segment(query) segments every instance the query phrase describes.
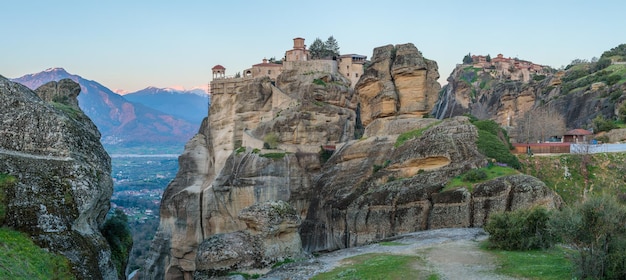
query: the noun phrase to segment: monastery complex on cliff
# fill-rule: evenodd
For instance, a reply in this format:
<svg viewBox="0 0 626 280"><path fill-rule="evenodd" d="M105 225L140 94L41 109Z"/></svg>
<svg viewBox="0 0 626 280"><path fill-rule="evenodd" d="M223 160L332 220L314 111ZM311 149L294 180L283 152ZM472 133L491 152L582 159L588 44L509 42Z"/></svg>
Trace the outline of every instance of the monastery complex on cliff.
<svg viewBox="0 0 626 280"><path fill-rule="evenodd" d="M472 66L476 68L481 68L486 71L491 70L490 72L494 77L499 76L505 76L512 80L520 80L524 82L528 82L533 74L536 75L546 75L546 66L541 65L528 61L522 60L515 58L505 58L502 54L498 54L497 57L489 59L487 56L479 55L472 55Z"/></svg>
<svg viewBox="0 0 626 280"><path fill-rule="evenodd" d="M367 56L355 54L347 54L329 59L311 59L309 52L304 43L305 39L298 37L293 39L293 48L286 51L281 63L273 63L264 58L262 63L252 65L252 67L244 70L242 75L235 77L226 75L226 68L221 65L215 65L212 69L212 80L209 88L210 94L217 93L221 93L228 88L233 87L237 84L250 79L268 76L273 82L284 70L297 70L303 72L315 71L320 72L338 73L350 80L352 89L355 85L363 73L363 64L366 62Z"/></svg>

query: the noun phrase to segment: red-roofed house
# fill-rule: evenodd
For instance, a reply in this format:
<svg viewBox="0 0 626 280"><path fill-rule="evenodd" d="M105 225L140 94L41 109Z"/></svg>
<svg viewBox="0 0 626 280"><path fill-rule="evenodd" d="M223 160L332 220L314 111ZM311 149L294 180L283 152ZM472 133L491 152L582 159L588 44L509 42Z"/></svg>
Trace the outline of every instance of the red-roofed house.
<svg viewBox="0 0 626 280"><path fill-rule="evenodd" d="M592 132L584 129L572 129L574 130L567 131L563 136L563 142L571 142L575 143L580 142L587 142L589 137L588 136L593 134Z"/></svg>

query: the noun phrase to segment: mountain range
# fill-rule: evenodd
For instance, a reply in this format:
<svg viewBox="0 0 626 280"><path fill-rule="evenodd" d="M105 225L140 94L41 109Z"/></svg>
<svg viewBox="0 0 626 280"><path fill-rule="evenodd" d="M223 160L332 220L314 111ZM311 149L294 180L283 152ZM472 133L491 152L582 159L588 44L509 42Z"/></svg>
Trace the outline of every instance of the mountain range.
<svg viewBox="0 0 626 280"><path fill-rule="evenodd" d="M207 115L208 97L204 99L196 94L184 93L169 93L162 97L160 92L154 88L150 88L125 96L119 95L96 81L86 79L80 76L68 73L64 68L51 68L41 72L22 76L13 80L34 89L48 82L69 78L80 84L81 92L78 97L79 105L84 112L92 119L102 134L101 142L106 145L135 146L159 144L183 144L197 132L202 118ZM172 108L183 108L186 113L178 113ZM159 105L159 101L153 100L162 100L166 105ZM205 108L202 113L196 106ZM150 95L149 91L155 93ZM158 107L154 108L150 105Z"/></svg>
<svg viewBox="0 0 626 280"><path fill-rule="evenodd" d="M129 101L139 103L152 108L156 109L165 113L179 117L194 124L200 124L203 118L207 115L209 99L209 95L207 95L205 90L199 89L185 90L181 90L170 88L165 88L147 87L147 88L134 92L122 96Z"/></svg>

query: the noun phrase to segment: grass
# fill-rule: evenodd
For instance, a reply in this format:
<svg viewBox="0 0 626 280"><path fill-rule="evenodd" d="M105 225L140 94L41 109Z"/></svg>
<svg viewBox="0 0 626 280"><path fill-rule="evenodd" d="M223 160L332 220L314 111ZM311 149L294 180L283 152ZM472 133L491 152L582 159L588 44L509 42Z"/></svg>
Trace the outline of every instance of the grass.
<svg viewBox="0 0 626 280"><path fill-rule="evenodd" d="M516 174L520 173L518 171L512 168L508 167L504 167L496 165L485 167L478 169L484 171L487 176L485 179L479 181L473 182L466 181L464 178L464 174L457 176L450 181L441 191L445 191L454 189L462 187L466 187L469 191L473 191L472 190L473 185L479 183L497 178L498 177Z"/></svg>
<svg viewBox="0 0 626 280"><path fill-rule="evenodd" d="M264 154L261 154L258 156L272 159L282 159L287 154L285 153L268 153Z"/></svg>
<svg viewBox="0 0 626 280"><path fill-rule="evenodd" d="M399 135L394 146L396 148L400 146L410 139L418 138L422 135L424 131L435 125L439 124L442 121L438 121L431 124L425 127L409 131L406 132Z"/></svg>
<svg viewBox="0 0 626 280"><path fill-rule="evenodd" d="M74 119L76 119L83 114L82 112L68 105L61 103L55 102L51 102L52 105L57 109L64 112L65 113L71 118Z"/></svg>
<svg viewBox="0 0 626 280"><path fill-rule="evenodd" d="M371 253L353 257L346 259L348 263L327 272L316 275L311 279L323 280L330 279L406 279L409 274L411 279L418 279L426 277L429 279L439 279L438 275L425 271L421 271L414 268L414 264L423 262L423 259L417 256L396 255L386 254L377 254Z"/></svg>
<svg viewBox="0 0 626 280"><path fill-rule="evenodd" d="M229 275L227 276L237 276L237 275L241 276L245 279L256 279L260 278L261 275L259 274L251 274L240 272L231 272L227 274Z"/></svg>
<svg viewBox="0 0 626 280"><path fill-rule="evenodd" d="M408 245L403 243L392 241L385 241L377 243L382 246L401 246Z"/></svg>
<svg viewBox="0 0 626 280"><path fill-rule="evenodd" d="M488 249L487 243L483 243L480 248L497 256L499 262L499 266L496 270L497 273L518 278L531 279L553 280L564 279L572 279L572 272L573 270L572 263L566 256L570 253L566 250L558 246L547 250L515 251L509 251L494 249Z"/></svg>
<svg viewBox="0 0 626 280"><path fill-rule="evenodd" d="M0 259L0 279L76 279L71 273L69 261L65 257L48 252L37 246L23 233L5 228L0 228Z"/></svg>
<svg viewBox="0 0 626 280"><path fill-rule="evenodd" d="M583 199L584 188L592 189L592 194L600 194L604 193L617 196L624 196L626 193L626 180L623 175L626 171L626 153L599 153L589 155L590 159L590 163L588 168L590 180L586 183L582 172L581 155L574 155L570 154L547 156L537 156L529 157L525 155L520 155L519 157L522 164L522 172L538 178L545 183L551 189L557 192L567 204L575 203Z"/></svg>

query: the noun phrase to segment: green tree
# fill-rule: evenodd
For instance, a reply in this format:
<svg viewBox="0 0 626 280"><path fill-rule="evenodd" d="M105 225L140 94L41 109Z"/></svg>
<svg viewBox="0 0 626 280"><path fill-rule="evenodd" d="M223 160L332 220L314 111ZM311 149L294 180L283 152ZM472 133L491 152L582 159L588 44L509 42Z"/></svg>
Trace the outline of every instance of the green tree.
<svg viewBox="0 0 626 280"><path fill-rule="evenodd" d="M323 41L319 38L316 38L310 46L309 48L309 52L312 59L318 59L322 58L325 54L325 45Z"/></svg>
<svg viewBox="0 0 626 280"><path fill-rule="evenodd" d="M520 210L509 212L504 212L492 214L484 228L490 234L489 239L490 247L507 250L524 250L543 249L551 247L556 241L556 235L552 233L549 227L550 213L544 208L538 207L527 210Z"/></svg>
<svg viewBox="0 0 626 280"><path fill-rule="evenodd" d="M618 203L614 197L607 196L593 197L583 203L570 208L566 208L555 214L549 223L552 231L560 235L564 242L578 252L572 256L577 270L577 274L582 279L626 279L626 207Z"/></svg>
<svg viewBox="0 0 626 280"><path fill-rule="evenodd" d="M610 120L605 119L603 115L597 115L592 121L594 129L594 133L596 133L604 131L609 131L616 128L616 125Z"/></svg>
<svg viewBox="0 0 626 280"><path fill-rule="evenodd" d="M621 44L616 47L608 51L606 51L602 54L601 58L606 58L614 56L626 56L626 44Z"/></svg>
<svg viewBox="0 0 626 280"><path fill-rule="evenodd" d="M486 57L486 61L489 62L491 62L491 56L488 54Z"/></svg>
<svg viewBox="0 0 626 280"><path fill-rule="evenodd" d="M471 56L471 53L468 53L463 59L463 64L472 64L473 62L473 60Z"/></svg>
<svg viewBox="0 0 626 280"><path fill-rule="evenodd" d="M133 244L132 235L128 223L128 218L121 209L115 209L114 213L107 219L102 228L101 231L108 243L111 249L111 258L117 270L119 279L125 279L125 271L128 264L129 256Z"/></svg>
<svg viewBox="0 0 626 280"><path fill-rule="evenodd" d="M325 48L325 56L328 57L334 57L339 56L339 47L338 43L335 38L331 35L326 41L324 44Z"/></svg>

